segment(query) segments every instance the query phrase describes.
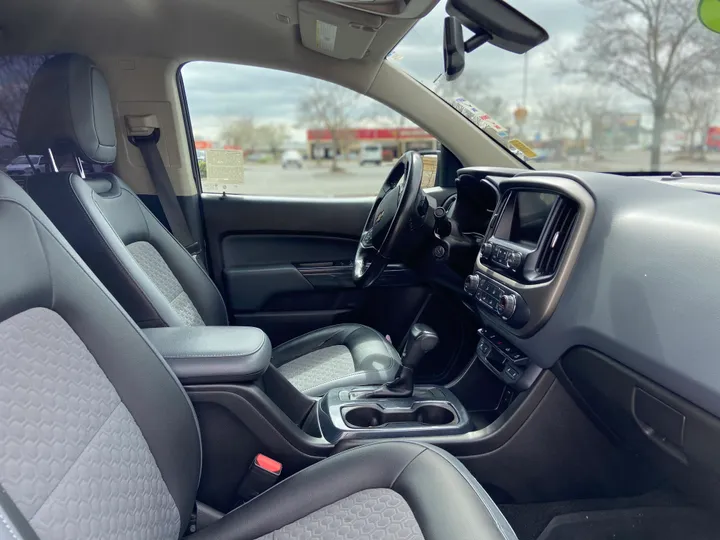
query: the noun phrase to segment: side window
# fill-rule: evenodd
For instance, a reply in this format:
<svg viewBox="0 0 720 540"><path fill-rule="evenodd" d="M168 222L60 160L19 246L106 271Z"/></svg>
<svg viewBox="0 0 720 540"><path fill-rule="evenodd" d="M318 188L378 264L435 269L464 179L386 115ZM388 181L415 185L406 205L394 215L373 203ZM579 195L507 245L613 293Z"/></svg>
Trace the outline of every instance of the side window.
<svg viewBox="0 0 720 540"><path fill-rule="evenodd" d="M397 113L371 99L339 86L305 76L263 68L208 62L194 62L183 65L181 71L203 191L213 193L311 197L347 197L375 195L395 159L408 150L434 150L439 146L432 136Z"/></svg>
<svg viewBox="0 0 720 540"><path fill-rule="evenodd" d="M48 57L41 55L9 55L0 57L0 168L7 174L17 180L25 176L33 174L33 170L45 172L43 155L26 155L21 152L17 142L17 130L24 101L31 81L37 70Z"/></svg>

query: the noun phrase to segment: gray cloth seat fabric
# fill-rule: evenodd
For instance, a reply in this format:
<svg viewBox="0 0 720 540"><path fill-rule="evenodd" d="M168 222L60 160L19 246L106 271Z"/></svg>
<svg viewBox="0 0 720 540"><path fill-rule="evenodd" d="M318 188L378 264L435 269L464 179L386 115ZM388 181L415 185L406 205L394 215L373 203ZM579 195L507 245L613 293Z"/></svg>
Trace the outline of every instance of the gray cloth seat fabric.
<svg viewBox="0 0 720 540"><path fill-rule="evenodd" d="M397 352L387 340L376 331L365 326L353 324L342 324L328 327L309 333L289 341L275 348L273 352L273 363L284 376L298 389L310 395L322 395L332 388L346 385L379 384L394 377L400 360Z"/></svg>
<svg viewBox="0 0 720 540"><path fill-rule="evenodd" d="M228 325L227 309L217 288L205 271L120 178L112 174L95 174L86 180L73 173L36 174L25 179L26 190L100 279L141 327ZM113 163L116 150L114 118L108 89L103 75L89 59L79 55L68 54L52 57L37 71L28 92L18 128L18 141L24 152L43 155L49 147L76 154L87 162ZM295 360L315 351L285 346L277 365L310 395L319 395L329 387L362 382L378 384L392 380L399 364L399 356L378 333L358 324L349 331L364 336L362 342L377 341L375 345L366 347L350 346L347 351L335 349L318 351L317 355ZM299 351L296 358L288 357L292 350ZM314 340L319 346L324 341L320 338Z"/></svg>
<svg viewBox="0 0 720 540"><path fill-rule="evenodd" d="M136 325L23 190L5 175L0 173L0 251L11 255L0 264L0 423L0 539L25 540L142 539L171 540L180 538L188 524L196 497L202 459L197 420L190 402L179 382ZM381 442L342 452L291 477L196 534L195 540L239 540L323 537L336 539L366 537L390 540L411 539L439 540L444 539L516 540L516 536L489 497L458 461L435 447L409 442Z"/></svg>

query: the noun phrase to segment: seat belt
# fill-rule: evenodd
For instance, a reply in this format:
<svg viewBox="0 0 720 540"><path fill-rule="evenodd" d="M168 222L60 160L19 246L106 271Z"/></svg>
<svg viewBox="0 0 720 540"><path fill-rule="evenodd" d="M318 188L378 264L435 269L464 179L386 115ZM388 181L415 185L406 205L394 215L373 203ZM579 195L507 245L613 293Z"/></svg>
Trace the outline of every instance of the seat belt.
<svg viewBox="0 0 720 540"><path fill-rule="evenodd" d="M196 260L201 251L200 244L196 242L190 230L158 148L157 144L160 137L159 123L155 115L135 116L129 115L125 117L129 140L140 150L151 180L156 190L160 203L173 235Z"/></svg>

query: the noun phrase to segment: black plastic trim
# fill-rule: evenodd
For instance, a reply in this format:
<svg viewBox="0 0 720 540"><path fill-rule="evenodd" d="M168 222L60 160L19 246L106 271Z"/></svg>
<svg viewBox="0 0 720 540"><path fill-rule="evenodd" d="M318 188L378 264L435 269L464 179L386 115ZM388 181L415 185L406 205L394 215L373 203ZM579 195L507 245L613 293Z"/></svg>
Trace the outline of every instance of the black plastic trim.
<svg viewBox="0 0 720 540"><path fill-rule="evenodd" d="M720 462L716 459L720 449L720 420L686 400L601 353L585 347L577 347L570 350L561 360L563 369L569 380L596 414L618 437L621 442L635 451L647 451L654 447L661 450L663 454L651 453L655 460L663 461L663 455L685 464L689 464L720 474Z"/></svg>

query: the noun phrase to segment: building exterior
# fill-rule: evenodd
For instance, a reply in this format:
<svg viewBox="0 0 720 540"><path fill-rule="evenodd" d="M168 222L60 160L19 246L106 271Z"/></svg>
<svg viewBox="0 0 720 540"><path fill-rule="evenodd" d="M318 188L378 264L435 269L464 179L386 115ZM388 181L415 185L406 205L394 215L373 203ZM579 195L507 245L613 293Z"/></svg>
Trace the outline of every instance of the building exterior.
<svg viewBox="0 0 720 540"><path fill-rule="evenodd" d="M338 138L341 153L347 156L359 153L364 145L381 145L385 159L395 159L408 150L437 150L437 142L434 137L418 127L399 127L397 128L352 128L343 131ZM323 159L332 157L334 149L333 139L329 129L307 129L307 155L314 159Z"/></svg>

